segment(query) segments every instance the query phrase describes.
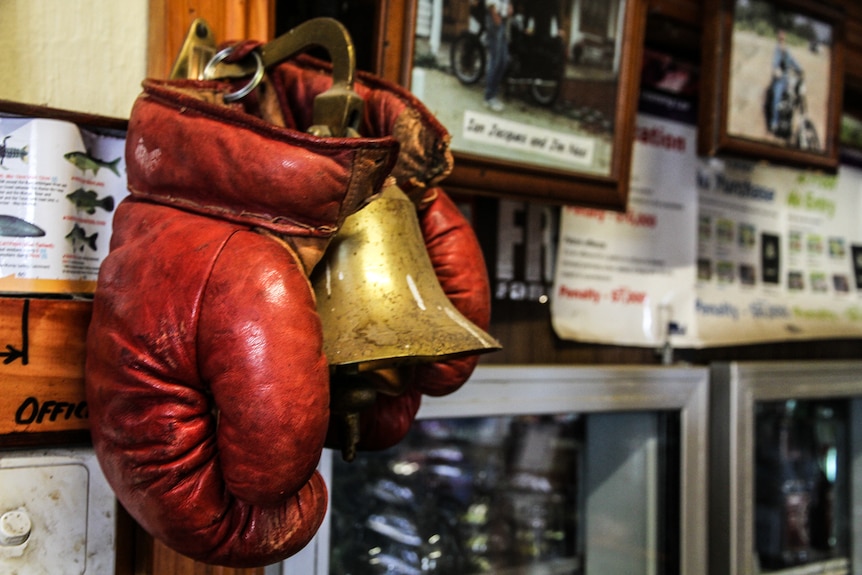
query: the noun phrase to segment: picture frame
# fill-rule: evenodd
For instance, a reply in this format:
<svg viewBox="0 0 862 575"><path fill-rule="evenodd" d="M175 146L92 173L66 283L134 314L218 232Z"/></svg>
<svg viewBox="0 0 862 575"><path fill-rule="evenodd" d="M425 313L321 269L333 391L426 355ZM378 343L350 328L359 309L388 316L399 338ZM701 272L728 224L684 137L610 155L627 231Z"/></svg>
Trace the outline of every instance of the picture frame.
<svg viewBox="0 0 862 575"><path fill-rule="evenodd" d="M852 360L720 361L710 364L710 439L709 550L709 572L737 575L808 573L856 573L862 564L862 550L855 544L862 533L862 516L854 512L861 495L862 454L859 441L862 434L862 379L859 375L860 362ZM775 488L773 481L782 478L781 472L769 467L772 461L780 465L788 460L780 455L770 461L770 454L779 455L768 425L762 425L770 412L763 407L778 404L799 407L831 401L833 409L807 427L809 434L828 429L837 444L821 450L830 453L830 485L817 485L835 511L827 520L819 519L812 498ZM804 524L807 531L821 532L832 529L825 549L795 551L799 523L793 523L794 500L812 503ZM805 453L794 446L788 450L798 461L790 466L798 470ZM777 557L794 565L775 565ZM792 442L792 430L785 438Z"/></svg>
<svg viewBox="0 0 862 575"><path fill-rule="evenodd" d="M724 154L750 157L805 168L836 170L839 162L838 138L843 95L844 47L841 11L836 7L812 0L710 0L704 5L702 81L700 108L698 152L706 157Z"/></svg>
<svg viewBox="0 0 862 575"><path fill-rule="evenodd" d="M549 80L529 84L526 72L507 84L506 109L497 113L483 106L484 74L459 80L452 69L452 49L459 37L475 36L480 27L475 13L470 15L471 0L409 0L403 3L379 2L380 39L375 64L378 74L409 89L434 113L451 134L455 169L442 185L454 191L578 205L624 211L626 206L646 18L646 0L591 0L583 3L566 0L514 3L528 7L515 23L517 13L511 16L509 34L517 23L521 44L510 47L510 63L520 62L521 70L537 68L549 52L528 44L539 37L536 30L545 29L545 47L557 41L563 60L557 63L557 87ZM554 94L542 103L541 87ZM549 13L556 13L556 24L549 24Z"/></svg>

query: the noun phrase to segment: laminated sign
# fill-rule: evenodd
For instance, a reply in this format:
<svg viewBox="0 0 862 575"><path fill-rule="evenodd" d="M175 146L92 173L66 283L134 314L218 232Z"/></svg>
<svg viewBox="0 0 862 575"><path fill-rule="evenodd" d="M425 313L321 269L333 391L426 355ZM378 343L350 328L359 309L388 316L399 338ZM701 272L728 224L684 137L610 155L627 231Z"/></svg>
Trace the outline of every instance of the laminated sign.
<svg viewBox="0 0 862 575"><path fill-rule="evenodd" d="M71 122L42 118L0 117L0 293L90 293L94 291L100 263L107 254L114 208L127 193L124 160L124 137L120 134L87 130Z"/></svg>
<svg viewBox="0 0 862 575"><path fill-rule="evenodd" d="M552 303L552 321L557 334L564 339L652 347L670 343L675 347L703 347L820 338L859 337L862 333L862 235L858 224L862 210L862 171L845 165L834 175L730 158L698 158L694 153L695 127L643 114L639 117L633 160L629 205L626 214L568 207L562 211L558 255Z"/></svg>
<svg viewBox="0 0 862 575"><path fill-rule="evenodd" d="M554 330L563 339L649 347L660 345L668 335L689 333L693 326L696 245L693 240L697 215L696 191L694 187L695 149L695 130L693 126L640 114L637 125L637 139L634 146L628 210L624 213L566 206L561 212L559 243L551 310Z"/></svg>

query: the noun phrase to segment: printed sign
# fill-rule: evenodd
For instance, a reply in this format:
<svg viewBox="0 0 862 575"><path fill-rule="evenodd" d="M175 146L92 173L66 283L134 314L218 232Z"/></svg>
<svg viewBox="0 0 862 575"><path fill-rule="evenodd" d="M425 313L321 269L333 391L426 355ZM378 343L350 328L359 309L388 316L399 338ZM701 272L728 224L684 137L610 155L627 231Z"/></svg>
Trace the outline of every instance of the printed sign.
<svg viewBox="0 0 862 575"><path fill-rule="evenodd" d="M557 228L559 220L559 207L554 205L493 198L476 198L476 211L481 212L482 217L474 222L477 227L476 232L486 259L493 299L498 302L502 301L545 304L549 301L554 278L555 252L557 244Z"/></svg>
<svg viewBox="0 0 862 575"><path fill-rule="evenodd" d="M85 341L91 313L91 302L81 300L32 299L5 297L0 299L0 373L0 446L4 435L79 430L89 429L89 418L84 386Z"/></svg>
<svg viewBox="0 0 862 575"><path fill-rule="evenodd" d="M90 293L94 290L100 264L107 254L114 207L127 194L124 162L124 139L122 135L107 135L83 129L70 122L40 118L0 117L0 293Z"/></svg>
<svg viewBox="0 0 862 575"><path fill-rule="evenodd" d="M569 207L561 213L559 249L551 309L554 329L561 338L600 343L657 347L669 342L676 347L703 347L801 339L862 337L862 233L858 225L862 211L862 171L843 165L836 176L749 161L695 157L695 126L641 113L635 142L629 208L625 214Z"/></svg>
<svg viewBox="0 0 862 575"><path fill-rule="evenodd" d="M539 128L526 123L502 119L494 116L466 110L463 119L462 135L465 139L488 146L498 146L517 151L536 154L569 164L577 164L590 167L594 160L595 141L586 137Z"/></svg>
<svg viewBox="0 0 862 575"><path fill-rule="evenodd" d="M842 165L838 176L741 161L701 160L698 165L696 175L700 207L696 243L698 247L696 291L697 295L698 337L690 343L701 345L739 344L774 340L855 337L862 335L862 292L856 283L857 269L853 247L862 244L858 223L861 210L862 171Z"/></svg>
<svg viewBox="0 0 862 575"><path fill-rule="evenodd" d="M697 210L692 173L695 162L695 129L691 126L641 114L637 124L637 138L633 151L633 163L628 212L622 213L566 206L562 211L556 272L551 308L553 328L564 339L631 345L655 346L664 340L669 330L683 334L693 322L695 244L685 239L693 237Z"/></svg>

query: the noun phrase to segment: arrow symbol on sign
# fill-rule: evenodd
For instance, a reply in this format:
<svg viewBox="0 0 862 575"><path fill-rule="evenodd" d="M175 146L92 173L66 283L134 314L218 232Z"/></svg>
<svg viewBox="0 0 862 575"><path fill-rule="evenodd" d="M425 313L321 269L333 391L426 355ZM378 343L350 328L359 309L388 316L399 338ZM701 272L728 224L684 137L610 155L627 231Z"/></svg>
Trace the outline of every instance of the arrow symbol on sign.
<svg viewBox="0 0 862 575"><path fill-rule="evenodd" d="M4 352L0 352L0 357L4 357L3 363L7 365L11 363L20 358L24 358L24 353L11 345L7 343L6 348L8 351ZM27 362L22 361L23 365Z"/></svg>
<svg viewBox="0 0 862 575"><path fill-rule="evenodd" d="M8 365L20 358L23 366L29 364L28 350L29 346L28 337L28 329L29 307L30 300L24 300L21 325L22 329L22 342L21 351L11 344L5 346L8 351L0 352L0 357L4 357L3 364Z"/></svg>

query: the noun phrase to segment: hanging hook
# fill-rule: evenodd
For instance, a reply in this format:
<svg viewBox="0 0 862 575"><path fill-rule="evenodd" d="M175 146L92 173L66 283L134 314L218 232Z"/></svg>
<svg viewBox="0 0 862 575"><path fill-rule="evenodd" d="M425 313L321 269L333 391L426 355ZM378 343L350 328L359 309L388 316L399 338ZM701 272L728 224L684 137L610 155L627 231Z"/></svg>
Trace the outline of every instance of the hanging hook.
<svg viewBox="0 0 862 575"><path fill-rule="evenodd" d="M193 79L202 79L205 67L216 54L216 43L214 34L205 20L198 18L192 22L182 46L169 75L170 79L188 78Z"/></svg>
<svg viewBox="0 0 862 575"><path fill-rule="evenodd" d="M347 29L337 20L330 18L316 18L305 22L252 52L252 60L228 64L224 62L230 52L217 54L207 63L202 79L238 78L245 76L253 77L249 83L238 91L228 95L231 101L238 100L252 91L263 78L263 71L313 47L319 47L328 51L332 64L332 86L326 91L318 95L314 100L313 119L314 124L308 131L319 136L350 136L358 134L357 130L362 116L363 100L353 89L355 70L355 49Z"/></svg>

